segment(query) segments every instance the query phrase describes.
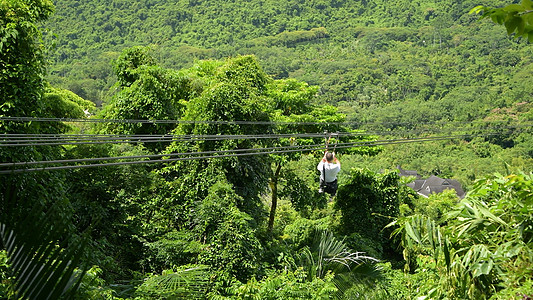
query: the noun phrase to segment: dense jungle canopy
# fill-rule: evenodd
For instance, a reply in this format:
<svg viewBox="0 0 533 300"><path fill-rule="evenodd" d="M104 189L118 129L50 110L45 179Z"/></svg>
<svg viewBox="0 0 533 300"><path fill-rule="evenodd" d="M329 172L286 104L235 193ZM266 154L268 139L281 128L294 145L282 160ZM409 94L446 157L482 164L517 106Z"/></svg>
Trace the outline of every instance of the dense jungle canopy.
<svg viewBox="0 0 533 300"><path fill-rule="evenodd" d="M532 130L533 66L533 1L375 0L248 1L202 0L156 1L94 0L0 0L0 298L14 299L533 299L533 139ZM342 164L336 196L319 193L319 161L323 157L327 139ZM436 177L449 186L428 186ZM431 192L415 190L418 181ZM466 195L450 187L457 182Z"/></svg>

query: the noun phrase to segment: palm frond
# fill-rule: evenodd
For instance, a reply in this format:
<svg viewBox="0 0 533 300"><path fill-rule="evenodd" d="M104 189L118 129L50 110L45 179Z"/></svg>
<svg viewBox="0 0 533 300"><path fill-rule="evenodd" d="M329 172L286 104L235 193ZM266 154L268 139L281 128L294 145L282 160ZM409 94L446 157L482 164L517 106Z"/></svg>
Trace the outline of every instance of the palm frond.
<svg viewBox="0 0 533 300"><path fill-rule="evenodd" d="M139 287L138 292L144 295L157 295L167 297L171 297L174 299L203 299L205 296L209 282L209 277L207 271L207 266L201 265L182 269L175 272L165 272L161 275L154 276L149 278Z"/></svg>
<svg viewBox="0 0 533 300"><path fill-rule="evenodd" d="M333 281L338 290L340 295L352 287L354 283L358 283L368 285L371 279L377 278L381 275L380 268L375 265L378 260L361 252L356 252L349 249L342 240L336 239L331 232L323 231L317 236L313 245L311 248L307 247L303 249L300 259L300 264L306 272L309 280L315 277L324 278L330 271L335 274Z"/></svg>
<svg viewBox="0 0 533 300"><path fill-rule="evenodd" d="M56 206L43 213L43 206L35 205L25 218L15 224L9 224L0 223L0 239L6 250L11 271L15 279L13 288L18 298L39 299L69 299L76 290L85 271L78 269L83 256L86 240L74 241L69 237L67 219L58 217Z"/></svg>

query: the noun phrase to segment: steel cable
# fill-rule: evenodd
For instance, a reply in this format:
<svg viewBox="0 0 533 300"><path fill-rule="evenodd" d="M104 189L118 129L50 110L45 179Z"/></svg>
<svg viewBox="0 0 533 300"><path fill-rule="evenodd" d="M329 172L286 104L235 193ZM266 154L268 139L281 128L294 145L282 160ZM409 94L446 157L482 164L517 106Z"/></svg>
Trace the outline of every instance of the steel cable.
<svg viewBox="0 0 533 300"><path fill-rule="evenodd" d="M65 163L76 163L107 160L156 158L189 155L204 155L202 156L194 156L173 158L152 160L131 161L111 163L61 166L4 170L0 170L0 174L6 174L48 170L73 169L106 166L128 165L146 163L161 163L184 160L218 158L231 157L250 155L259 155L285 153L300 151L302 152L319 150L324 149L324 145L319 144L315 145L303 145L279 147L243 149L192 152L134 156L116 157L93 158L65 160L28 162L4 163L0 164L0 167L17 167L27 165ZM434 137L426 137L406 139L399 139L376 141L344 143L339 143L337 148L368 147L385 145L442 140L449 139L466 138L476 136L487 136L478 134L476 135L461 135ZM492 136L497 134L488 134ZM231 153L229 154L220 154L222 153Z"/></svg>

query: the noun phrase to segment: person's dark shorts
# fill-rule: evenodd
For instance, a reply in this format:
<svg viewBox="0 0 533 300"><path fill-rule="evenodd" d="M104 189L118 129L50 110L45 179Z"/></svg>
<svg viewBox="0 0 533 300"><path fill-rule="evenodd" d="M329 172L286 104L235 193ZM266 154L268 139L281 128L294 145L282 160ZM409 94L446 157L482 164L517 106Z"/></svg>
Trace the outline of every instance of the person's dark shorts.
<svg viewBox="0 0 533 300"><path fill-rule="evenodd" d="M324 192L325 192L331 195L331 196L335 196L338 187L337 178L336 180L331 182L327 182L325 183Z"/></svg>

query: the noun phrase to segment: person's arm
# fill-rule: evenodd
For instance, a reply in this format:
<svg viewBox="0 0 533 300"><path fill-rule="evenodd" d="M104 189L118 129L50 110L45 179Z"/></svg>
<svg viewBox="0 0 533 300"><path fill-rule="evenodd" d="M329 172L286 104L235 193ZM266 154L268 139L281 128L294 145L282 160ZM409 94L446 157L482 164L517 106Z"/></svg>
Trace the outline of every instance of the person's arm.
<svg viewBox="0 0 533 300"><path fill-rule="evenodd" d="M322 166L326 161L326 156L327 150L324 154L323 158L322 159L317 166L317 170L321 171L322 173Z"/></svg>
<svg viewBox="0 0 533 300"><path fill-rule="evenodd" d="M338 164L339 166L339 170L341 166L341 164L340 162L335 155L335 152L334 155L334 162Z"/></svg>

